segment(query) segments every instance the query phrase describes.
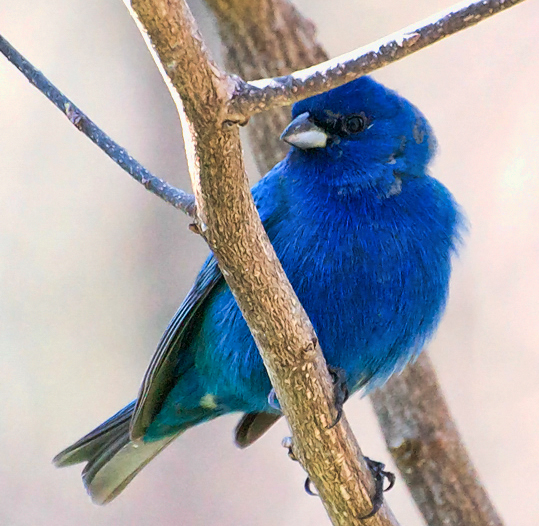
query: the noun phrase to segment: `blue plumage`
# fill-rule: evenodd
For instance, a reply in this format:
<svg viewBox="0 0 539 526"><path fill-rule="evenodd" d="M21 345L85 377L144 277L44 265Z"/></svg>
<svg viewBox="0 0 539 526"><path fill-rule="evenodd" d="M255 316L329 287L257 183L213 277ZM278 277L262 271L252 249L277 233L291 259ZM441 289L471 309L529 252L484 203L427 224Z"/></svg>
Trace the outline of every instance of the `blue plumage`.
<svg viewBox="0 0 539 526"><path fill-rule="evenodd" d="M329 365L344 369L350 391L378 386L419 352L435 328L447 299L451 255L459 238L460 215L452 196L443 185L425 173L435 147L433 134L423 115L409 102L366 76L339 88L297 103L293 109L294 120L282 137L293 145L287 157L253 188L253 196L270 239L288 277L313 324ZM129 406L92 433L60 454L55 460L59 466L88 460L84 475L88 489L96 502L106 502L116 496L146 462L187 428L233 410L253 415L243 422L243 446L253 441L276 419L278 411L267 403L271 385L247 326L211 255L189 294L164 335L144 381L137 403Z"/></svg>

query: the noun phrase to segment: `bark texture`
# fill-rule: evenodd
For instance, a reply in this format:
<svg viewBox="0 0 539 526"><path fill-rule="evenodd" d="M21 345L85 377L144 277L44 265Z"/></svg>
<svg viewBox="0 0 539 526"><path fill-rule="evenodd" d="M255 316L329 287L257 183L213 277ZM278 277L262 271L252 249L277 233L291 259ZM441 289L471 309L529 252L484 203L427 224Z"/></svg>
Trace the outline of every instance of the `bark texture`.
<svg viewBox="0 0 539 526"><path fill-rule="evenodd" d="M337 426L327 429L334 419L332 383L313 328L286 277L262 226L252 199L243 163L238 127L229 122L225 111L230 87L234 84L209 58L186 4L181 0L134 0L130 5L147 36L172 86L181 96L181 101L175 96L182 120L190 171L197 203L197 227L213 251L256 341L284 412L292 429L294 453L305 468L318 491L333 524L340 525L372 524L385 525L397 524L385 505L373 519L361 520L371 509L368 490L373 490L360 450L344 417Z"/></svg>
<svg viewBox="0 0 539 526"><path fill-rule="evenodd" d="M197 199L197 227L211 247L251 329L294 434L293 449L313 480L334 524L361 524L361 517L369 511L367 489L372 490L359 449L345 419L333 429L326 429L333 418L332 385L314 331L286 278L261 225L248 188L236 124L245 122L249 115L327 89L398 59L523 0L488 0L462 4L353 53L310 70L297 72L288 79L277 78L327 58L314 36L314 27L284 0L207 0L217 15L228 52L228 65L246 78L278 77L250 83L226 75L209 58L192 16L184 0L134 0L129 4L156 53L156 62L167 79L182 119L191 175ZM389 446L422 511L429 524L471 524L475 526L501 524L476 475L449 414L426 354L418 362L372 397ZM0 50L83 132L148 189L187 213L194 213L191 198L154 178L106 136L79 110L1 39ZM285 153L277 137L288 120L286 112L279 109L271 115L260 115L251 131L260 168L265 171ZM385 506L368 524L396 524Z"/></svg>

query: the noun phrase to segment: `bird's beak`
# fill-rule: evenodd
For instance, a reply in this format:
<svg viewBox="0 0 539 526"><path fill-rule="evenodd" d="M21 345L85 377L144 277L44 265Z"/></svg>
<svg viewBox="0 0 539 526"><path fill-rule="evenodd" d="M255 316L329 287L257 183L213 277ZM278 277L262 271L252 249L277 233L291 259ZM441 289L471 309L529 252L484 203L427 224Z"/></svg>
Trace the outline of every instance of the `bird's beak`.
<svg viewBox="0 0 539 526"><path fill-rule="evenodd" d="M303 150L315 148L322 148L326 147L328 136L326 132L312 121L308 111L297 116L288 126L284 131L280 138L291 145Z"/></svg>

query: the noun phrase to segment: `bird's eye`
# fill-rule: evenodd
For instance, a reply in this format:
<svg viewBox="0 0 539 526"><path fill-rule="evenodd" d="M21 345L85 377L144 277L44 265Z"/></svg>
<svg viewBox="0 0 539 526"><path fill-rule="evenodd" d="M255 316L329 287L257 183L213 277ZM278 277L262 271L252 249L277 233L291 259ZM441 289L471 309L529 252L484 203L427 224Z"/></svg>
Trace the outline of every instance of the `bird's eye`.
<svg viewBox="0 0 539 526"><path fill-rule="evenodd" d="M353 134L358 133L365 130L367 126L367 119L363 112L360 114L352 115L346 118L346 119L343 123L343 131L348 134Z"/></svg>

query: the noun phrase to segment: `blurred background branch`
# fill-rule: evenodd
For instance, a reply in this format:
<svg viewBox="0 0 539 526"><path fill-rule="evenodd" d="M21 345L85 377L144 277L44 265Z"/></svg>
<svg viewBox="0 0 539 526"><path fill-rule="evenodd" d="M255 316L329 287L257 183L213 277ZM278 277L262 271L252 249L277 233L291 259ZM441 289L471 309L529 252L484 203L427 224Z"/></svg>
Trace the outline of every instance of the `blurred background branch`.
<svg viewBox="0 0 539 526"><path fill-rule="evenodd" d="M502 522L487 495L462 441L437 381L436 374L427 353L422 353L414 364L406 368L404 374L394 376L383 389L377 390L370 396L387 443L396 463L427 523L433 525L500 526Z"/></svg>
<svg viewBox="0 0 539 526"><path fill-rule="evenodd" d="M391 430L397 429L396 414L401 417L400 425L413 417L417 423L412 441L418 466L432 469L433 463L438 466L440 476L435 480L426 476L406 477L425 517L439 517L450 523L449 518L465 519L480 524L502 523L491 507L456 431L449 437L444 435L454 428L437 385L433 369L425 365L421 370L417 364L415 374L424 389L417 387L417 382L407 383L405 377L400 384L400 396L388 386L386 396L380 395L375 405L389 445L395 442L395 436L390 437ZM235 94L232 103L244 116L294 100L337 86L379 66L391 62L518 2L491 1L460 4L441 14L346 56L337 58L310 71L299 72L287 71L292 77L246 84L240 81L241 92ZM182 7L165 4L158 9L154 4L141 1L133 4L157 50L161 64L187 107L189 119L197 130L197 126L208 127L202 116L207 113L208 103L213 109L210 114L220 113L227 101L226 75L210 64L205 68L201 37L189 38L197 31L188 9L184 17L190 24L183 24ZM73 124L152 192L163 195L167 201L192 213L192 200L183 192L173 193L173 188L143 169L61 94L61 93L0 36L0 50L63 112ZM283 25L287 25L294 36L283 44L294 48L297 37L294 24L311 40L310 47L312 56L325 54L314 40L314 31L291 6L286 6L280 16ZM458 449L460 462L456 465L454 455L440 455L439 450L416 445L433 442L420 431L433 428L441 437L439 441ZM456 486L449 481L468 475L469 480L462 484L463 495L474 493L483 505L466 505L461 509L452 509L461 503ZM223 6L227 12L222 28L238 29L239 25L229 24L231 7L240 7L240 22L244 16L246 7L232 1L229 5L217 2L213 5L218 18ZM250 26L259 34L268 13L275 17L275 6L258 5L252 14L266 14ZM408 406L417 408L426 399L438 401L438 411L408 410ZM199 144L199 140L193 138L198 157L206 150L222 151L222 144L214 149L210 143ZM404 464L398 454L404 449L400 445L391 449L401 470ZM220 165L224 162L208 156L208 164ZM266 59L260 62L271 72L271 62ZM191 171L195 171L201 163L193 159ZM175 48L173 42L185 42L183 48ZM275 36L272 23L264 28ZM235 205L231 195L226 199L227 205ZM481 523L476 514L486 512L484 519ZM167 23L163 24L157 13L166 17ZM185 125L183 135L189 134L190 126ZM215 195L222 196L223 188L218 188ZM229 169L243 172L243 166L233 168ZM204 107L198 107L200 99L205 101ZM302 455L298 446L302 458L311 458L312 454ZM296 48L294 56L303 56ZM325 389L329 391L327 372ZM259 144L260 149L266 149L267 144ZM241 266L231 261L231 268ZM214 131L219 134L219 122ZM196 98L201 91L205 97ZM428 480L435 486L429 489ZM209 135L198 133L198 138ZM298 422L306 420L299 415ZM164 29L173 31L169 36ZM250 57L256 57L250 49ZM200 200L205 192L199 192ZM215 174L209 180L216 180Z"/></svg>
<svg viewBox="0 0 539 526"><path fill-rule="evenodd" d="M381 388L373 396L373 402L387 442L396 462L428 524L469 525L502 525L479 479L447 409L434 372L426 355L407 367L401 376ZM323 56L324 52L316 40L313 28L288 2L280 0L207 0L217 17L229 67L241 74L282 76L310 66L309 58ZM419 24L400 33L415 40L411 47L433 39L433 33L439 38L495 12L492 7L482 2L461 4L430 20L423 27ZM260 116L251 134L255 150L265 152L259 159L261 171L268 169L281 158L280 145L272 151L272 143L266 140L266 136L277 136L278 131L272 127L283 120L281 112L278 119L266 114ZM400 56L394 51L407 48L386 44L396 39L394 35L384 39L387 49L380 45L381 54L396 59ZM300 28L302 38L296 38L295 25ZM379 43L361 48L363 57L365 48L377 48ZM414 455L403 452L409 448L413 444ZM295 84L286 83L286 94ZM326 77L322 74L316 80L323 82ZM338 58L330 62L334 66L340 62ZM283 56L289 57L287 63L282 60ZM414 464L413 470L409 468L409 462ZM494 2L500 6L505 2Z"/></svg>

